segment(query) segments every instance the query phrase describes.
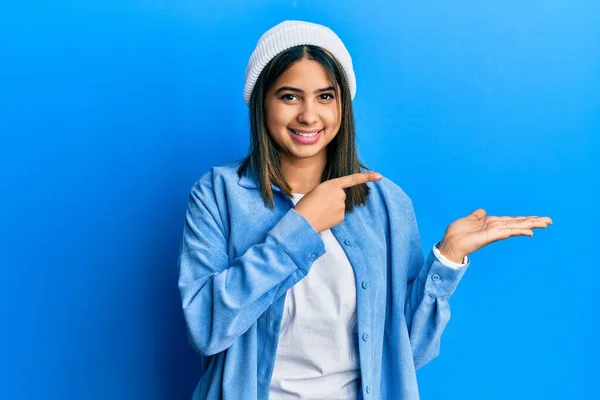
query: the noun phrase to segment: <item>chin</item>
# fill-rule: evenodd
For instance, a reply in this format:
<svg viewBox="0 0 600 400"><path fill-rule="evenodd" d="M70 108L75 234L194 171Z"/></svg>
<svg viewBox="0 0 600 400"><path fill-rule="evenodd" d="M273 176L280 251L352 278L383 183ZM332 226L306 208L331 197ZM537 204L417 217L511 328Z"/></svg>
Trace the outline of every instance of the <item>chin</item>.
<svg viewBox="0 0 600 400"><path fill-rule="evenodd" d="M311 158L317 155L325 149L323 148L318 147L320 148L314 147L316 148L308 149L309 148L299 150L295 149L293 149L290 153L294 156L298 158Z"/></svg>

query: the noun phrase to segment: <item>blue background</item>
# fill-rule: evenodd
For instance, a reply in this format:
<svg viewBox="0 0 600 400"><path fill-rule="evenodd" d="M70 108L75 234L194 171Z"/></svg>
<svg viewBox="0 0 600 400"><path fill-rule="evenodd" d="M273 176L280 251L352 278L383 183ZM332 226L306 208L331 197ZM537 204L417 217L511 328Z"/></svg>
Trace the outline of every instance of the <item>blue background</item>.
<svg viewBox="0 0 600 400"><path fill-rule="evenodd" d="M0 399L189 399L199 376L199 357L188 344L179 303L176 262L189 190L194 181L212 166L243 158L249 146L247 110L242 98L245 64L260 34L283 19L303 19L328 25L344 40L353 57L358 86L355 108L360 152L366 164L398 183L414 201L425 252L443 235L446 225L482 206L491 215L549 215L555 223L546 230L536 230L534 238L518 237L494 243L472 254L472 264L451 301L453 315L443 337L441 356L418 372L422 399L598 399L598 259L593 243L597 244L600 131L600 3L594 0L484 1L226 1L58 1L5 1L0 9L0 347Z"/></svg>

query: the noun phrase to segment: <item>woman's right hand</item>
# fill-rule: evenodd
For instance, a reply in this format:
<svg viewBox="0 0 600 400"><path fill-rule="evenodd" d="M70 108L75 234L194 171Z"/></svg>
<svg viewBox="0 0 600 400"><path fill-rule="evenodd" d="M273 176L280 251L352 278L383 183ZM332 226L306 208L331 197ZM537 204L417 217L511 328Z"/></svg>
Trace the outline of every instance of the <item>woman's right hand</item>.
<svg viewBox="0 0 600 400"><path fill-rule="evenodd" d="M344 189L356 185L372 181L377 181L381 180L381 174L373 172L365 172L361 173L357 173L329 180L321 183L299 200L294 209L305 218L317 233L324 231L341 223L345 216L345 203L346 195Z"/></svg>

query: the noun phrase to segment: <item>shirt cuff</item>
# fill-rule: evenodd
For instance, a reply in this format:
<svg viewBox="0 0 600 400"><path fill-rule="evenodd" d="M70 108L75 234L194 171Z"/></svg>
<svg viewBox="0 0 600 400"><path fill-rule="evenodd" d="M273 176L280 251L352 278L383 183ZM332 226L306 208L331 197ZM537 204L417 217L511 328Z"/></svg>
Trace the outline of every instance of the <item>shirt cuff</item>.
<svg viewBox="0 0 600 400"><path fill-rule="evenodd" d="M424 292L429 295L436 298L447 298L453 294L456 288L471 263L469 263L459 268L455 268L445 265L438 259L433 250L429 252L429 255L425 264L430 268L425 268L420 272L419 279L425 283Z"/></svg>
<svg viewBox="0 0 600 400"><path fill-rule="evenodd" d="M269 232L268 234L273 237L288 254L296 264L301 271L306 275L309 271L314 261L326 253L325 245L321 237L301 214L296 211L295 208L291 208L277 223Z"/></svg>
<svg viewBox="0 0 600 400"><path fill-rule="evenodd" d="M465 256L462 264L450 260L442 254L438 248L438 244L436 243L433 247L433 252L440 262L444 265L453 268L458 269L464 267L468 262L468 256Z"/></svg>

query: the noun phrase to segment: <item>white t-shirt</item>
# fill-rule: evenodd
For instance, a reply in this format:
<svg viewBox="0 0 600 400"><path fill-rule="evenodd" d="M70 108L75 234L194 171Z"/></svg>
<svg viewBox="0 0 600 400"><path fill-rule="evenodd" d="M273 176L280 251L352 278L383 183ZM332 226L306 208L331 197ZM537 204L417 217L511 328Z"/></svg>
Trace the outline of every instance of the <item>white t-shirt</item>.
<svg viewBox="0 0 600 400"><path fill-rule="evenodd" d="M360 388L360 369L358 355L356 307L356 285L354 272L342 248L330 230L328 229L320 233L327 252L313 263L307 275L287 291L278 344L274 369L271 381L269 399L274 400L307 399L348 400L357 399ZM294 193L292 199L295 205L304 195Z"/></svg>

